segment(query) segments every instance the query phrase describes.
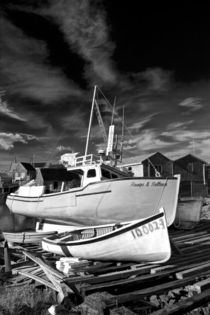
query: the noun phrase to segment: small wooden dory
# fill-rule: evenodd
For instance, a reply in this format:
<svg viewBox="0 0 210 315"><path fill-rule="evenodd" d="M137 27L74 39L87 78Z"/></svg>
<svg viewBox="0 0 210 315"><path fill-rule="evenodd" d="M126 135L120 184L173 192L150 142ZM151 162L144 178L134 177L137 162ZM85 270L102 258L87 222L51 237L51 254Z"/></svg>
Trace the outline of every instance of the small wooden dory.
<svg viewBox="0 0 210 315"><path fill-rule="evenodd" d="M104 260L145 262L158 263L165 262L170 258L171 250L167 227L164 210L161 208L159 213L143 220L138 220L122 224L113 224L80 229L51 236L42 240L42 248L47 251L63 256L71 256L94 260Z"/></svg>
<svg viewBox="0 0 210 315"><path fill-rule="evenodd" d="M46 232L44 231L40 232L32 231L25 231L21 232L3 232L4 239L9 243L31 243L39 243L44 237L48 237L56 234L58 232L54 231L50 231Z"/></svg>

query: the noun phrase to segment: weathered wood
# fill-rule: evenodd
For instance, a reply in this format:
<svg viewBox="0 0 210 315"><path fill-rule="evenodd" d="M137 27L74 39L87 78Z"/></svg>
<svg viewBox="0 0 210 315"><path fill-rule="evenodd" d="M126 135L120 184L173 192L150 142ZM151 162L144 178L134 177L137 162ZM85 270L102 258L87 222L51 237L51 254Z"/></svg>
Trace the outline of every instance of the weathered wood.
<svg viewBox="0 0 210 315"><path fill-rule="evenodd" d="M38 264L41 268L45 268L46 269L52 274L61 279L67 278L66 277L66 276L57 270L53 268L47 264L39 257L38 257L31 253L27 252L24 251L23 253L32 260Z"/></svg>
<svg viewBox="0 0 210 315"><path fill-rule="evenodd" d="M80 290L83 297L87 294L93 293L93 292L105 290L122 286L124 287L130 285L135 286L141 283L144 284L148 284L146 285L153 284L154 286L155 281L168 277L170 275L169 271L164 273L153 275L149 274L140 276L139 277L124 279L106 282L107 283L104 282L97 284L88 285L87 283L83 285L81 285Z"/></svg>
<svg viewBox="0 0 210 315"><path fill-rule="evenodd" d="M202 293L194 296L190 298L188 298L177 303L160 310L151 313L151 315L172 315L178 314L176 315L184 314L203 305L204 305L210 301L210 290L207 290Z"/></svg>
<svg viewBox="0 0 210 315"><path fill-rule="evenodd" d="M45 280L42 278L35 275L31 274L27 272L20 271L19 273L24 276L32 279L43 284L48 287L52 289L57 291L56 287L50 282Z"/></svg>
<svg viewBox="0 0 210 315"><path fill-rule="evenodd" d="M210 289L210 278L207 278L207 279L197 282L191 286L192 291L197 291L195 292L200 293L208 289Z"/></svg>
<svg viewBox="0 0 210 315"><path fill-rule="evenodd" d="M70 283L79 283L83 282L88 283L95 283L93 284L111 281L118 279L124 279L134 275L148 274L146 273L150 272L151 266L152 265L144 267L143 265L141 268L130 270L124 270L120 272L114 272L106 274L98 275L97 277L93 276L88 276L80 277L82 276L72 277L68 277L64 280L65 282L67 281Z"/></svg>
<svg viewBox="0 0 210 315"><path fill-rule="evenodd" d="M209 263L202 264L198 266L182 271L176 273L176 278L179 279L183 279L185 278L193 275L197 275L203 272L210 270L210 263L208 262Z"/></svg>
<svg viewBox="0 0 210 315"><path fill-rule="evenodd" d="M151 268L151 269L150 273L153 274L160 272L167 271L171 271L171 273L177 272L178 270L183 271L187 269L188 271L191 268L197 267L199 262L200 263L202 263L201 262L206 264L210 264L210 260L205 261L201 258L202 259L195 259L191 261L186 261L179 263L171 265L159 266L160 267ZM200 266L200 264L198 265Z"/></svg>

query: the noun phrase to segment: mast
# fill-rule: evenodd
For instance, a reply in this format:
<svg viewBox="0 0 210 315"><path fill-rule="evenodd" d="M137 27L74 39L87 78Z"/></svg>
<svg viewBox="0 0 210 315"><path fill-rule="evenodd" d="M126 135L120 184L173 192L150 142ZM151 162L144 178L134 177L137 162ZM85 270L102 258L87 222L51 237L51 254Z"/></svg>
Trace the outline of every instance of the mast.
<svg viewBox="0 0 210 315"><path fill-rule="evenodd" d="M88 132L87 136L86 145L85 152L85 156L87 155L89 142L90 134L91 127L93 115L94 106L95 102L95 99L97 87L95 84L94 90L92 102L91 111L89 122Z"/></svg>
<svg viewBox="0 0 210 315"><path fill-rule="evenodd" d="M95 98L95 107L97 119L103 135L104 141L106 144L108 140L105 127L102 119L98 103L97 102Z"/></svg>
<svg viewBox="0 0 210 315"><path fill-rule="evenodd" d="M125 119L124 110L125 112L125 107L123 106L122 125L121 141L120 154L121 163L122 161L123 147L124 137L124 133Z"/></svg>

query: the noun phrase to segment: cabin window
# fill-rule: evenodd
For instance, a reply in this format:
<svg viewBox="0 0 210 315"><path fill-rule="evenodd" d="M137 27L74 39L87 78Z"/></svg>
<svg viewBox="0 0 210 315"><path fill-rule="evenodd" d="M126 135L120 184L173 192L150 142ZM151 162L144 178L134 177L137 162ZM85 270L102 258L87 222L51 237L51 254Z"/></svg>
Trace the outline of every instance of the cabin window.
<svg viewBox="0 0 210 315"><path fill-rule="evenodd" d="M101 170L102 175L102 179L111 179L111 175L110 172L104 169Z"/></svg>
<svg viewBox="0 0 210 315"><path fill-rule="evenodd" d="M118 177L116 174L112 173L111 176L113 179L115 178L119 178Z"/></svg>
<svg viewBox="0 0 210 315"><path fill-rule="evenodd" d="M54 190L58 189L58 182L54 182L53 184L53 188Z"/></svg>
<svg viewBox="0 0 210 315"><path fill-rule="evenodd" d="M87 177L89 178L96 177L96 170L94 169L89 169L87 173Z"/></svg>

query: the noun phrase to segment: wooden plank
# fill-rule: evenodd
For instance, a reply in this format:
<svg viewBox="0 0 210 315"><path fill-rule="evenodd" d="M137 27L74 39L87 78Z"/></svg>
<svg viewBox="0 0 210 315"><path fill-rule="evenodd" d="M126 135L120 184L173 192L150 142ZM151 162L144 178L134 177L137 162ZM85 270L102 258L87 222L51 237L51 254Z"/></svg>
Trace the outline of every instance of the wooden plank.
<svg viewBox="0 0 210 315"><path fill-rule="evenodd" d="M92 284L91 286L87 286L87 285L84 287L83 292L87 292L89 293L97 290L101 290L119 286L124 285L132 285L149 282L150 280L156 281L161 278L163 279L170 276L174 276L175 273L182 272L187 268L188 270L190 266L192 270L193 267L198 267L198 265L196 264L192 264L190 265L180 266L176 266L172 268L167 268L160 271L162 272L156 273L147 274L140 276L138 275L136 278L132 279L128 279L120 280L116 279L115 281L110 281L106 283L102 282L98 284ZM201 271L199 269L199 271L196 275L197 276L199 276ZM203 272L207 271L206 270L205 268L202 272ZM87 280L86 284L90 284ZM194 274L194 278L196 277L195 276Z"/></svg>
<svg viewBox="0 0 210 315"><path fill-rule="evenodd" d="M173 272L177 272L178 270L183 271L187 269L193 268L199 266L201 262L206 264L210 264L210 260L205 261L205 260L199 257L198 259L195 259L191 261L186 260L188 261L179 262L176 264L167 265L155 267L156 268L151 268L150 274L160 273L164 271L171 271L171 273ZM194 263L191 263L192 262Z"/></svg>
<svg viewBox="0 0 210 315"><path fill-rule="evenodd" d="M105 290L122 286L124 287L130 285L135 286L141 284L139 283L147 284L147 286L152 285L150 284L154 285L154 282L168 277L170 274L169 272L165 272L160 274L152 275L151 274L139 276L139 277L124 279L117 280L104 283L102 282L98 284L94 284L90 285L87 284L81 285L80 289L83 296L87 295L85 294L90 294L97 291Z"/></svg>
<svg viewBox="0 0 210 315"><path fill-rule="evenodd" d="M106 307L109 308L119 304L122 304L127 302L136 300L153 295L154 294L159 294L167 292L170 290L184 286L191 284L195 282L195 280L194 275L190 277L185 279L171 281L147 288L131 292L118 295L106 301Z"/></svg>
<svg viewBox="0 0 210 315"><path fill-rule="evenodd" d="M204 264L182 271L176 273L176 278L179 279L183 279L185 278L193 275L197 275L202 272L208 271L210 268L210 263L205 263L207 264Z"/></svg>
<svg viewBox="0 0 210 315"><path fill-rule="evenodd" d="M146 274L150 272L151 266L146 266L148 267L142 267L138 269L128 270L123 271L119 272L114 272L106 274L98 275L97 277L90 275L92 276L86 276L68 277L63 280L64 281L70 283L76 284L79 283L94 283L94 284L103 282L107 282L112 281L118 279L124 279L134 275L137 275Z"/></svg>
<svg viewBox="0 0 210 315"><path fill-rule="evenodd" d="M207 279L200 281L191 286L192 291L197 291L195 292L200 293L208 289L210 289L210 278L207 278Z"/></svg>
<svg viewBox="0 0 210 315"><path fill-rule="evenodd" d="M66 277L66 276L57 270L53 268L44 262L40 257L36 256L33 254L28 252L24 252L25 255L32 260L38 264L41 268L45 268L46 269L52 274L61 279L67 278Z"/></svg>
<svg viewBox="0 0 210 315"><path fill-rule="evenodd" d="M194 296L190 298L188 298L177 303L166 307L166 308L151 313L151 315L173 315L177 314L178 315L183 314L206 304L209 302L210 302L210 290L207 290L202 293Z"/></svg>
<svg viewBox="0 0 210 315"><path fill-rule="evenodd" d="M50 288L57 291L56 287L50 282L45 280L42 278L37 276L24 271L20 271L19 273L24 276L34 280L41 283Z"/></svg>

